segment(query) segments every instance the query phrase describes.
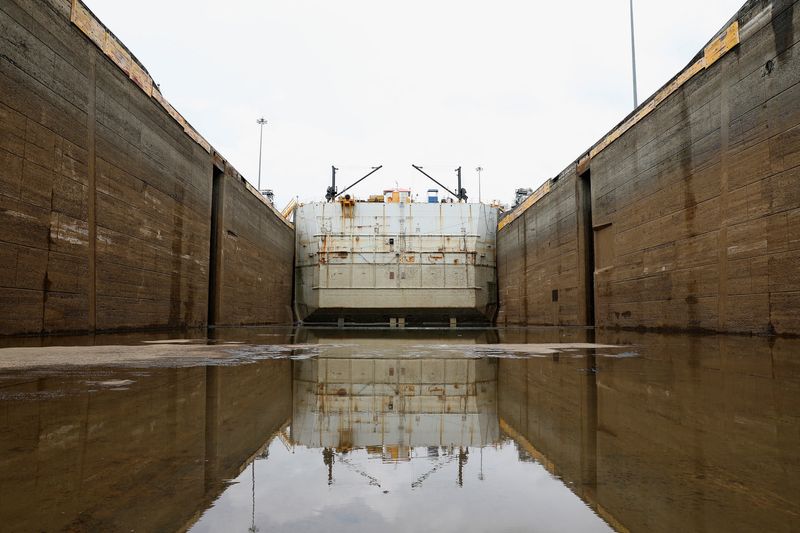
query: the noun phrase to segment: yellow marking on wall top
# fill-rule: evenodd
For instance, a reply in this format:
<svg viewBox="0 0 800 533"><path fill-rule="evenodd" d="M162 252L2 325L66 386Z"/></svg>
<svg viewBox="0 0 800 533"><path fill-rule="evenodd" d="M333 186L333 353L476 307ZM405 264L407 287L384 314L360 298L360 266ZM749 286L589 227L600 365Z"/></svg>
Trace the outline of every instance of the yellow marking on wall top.
<svg viewBox="0 0 800 533"><path fill-rule="evenodd" d="M86 6L79 0L72 0L70 20L80 30L119 68L149 97L154 98L183 129L186 134L207 152L211 153L212 146L166 101L154 82L146 71L128 51L119 40L100 23Z"/></svg>
<svg viewBox="0 0 800 533"><path fill-rule="evenodd" d="M578 163L578 167L584 170L588 167L590 160L648 115L660 104L698 73L712 65L733 48L740 43L739 24L735 21L714 38L704 49L703 56L685 69L676 77L663 87L643 105L639 107L633 115L607 135L590 150L587 156L582 157ZM534 194L529 199L513 210L511 214L503 218L498 224L498 231L517 218L532 205L542 197L540 196L533 199Z"/></svg>
<svg viewBox="0 0 800 533"><path fill-rule="evenodd" d="M77 26L97 46L102 49L105 45L106 33L105 29L82 4L76 0L72 0L71 22Z"/></svg>

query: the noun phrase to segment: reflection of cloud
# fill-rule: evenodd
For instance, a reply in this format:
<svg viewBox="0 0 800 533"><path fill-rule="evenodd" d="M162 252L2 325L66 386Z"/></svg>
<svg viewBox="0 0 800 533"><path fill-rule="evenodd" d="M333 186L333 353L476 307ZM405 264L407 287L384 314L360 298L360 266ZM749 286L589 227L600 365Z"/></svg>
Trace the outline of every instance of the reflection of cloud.
<svg viewBox="0 0 800 533"><path fill-rule="evenodd" d="M326 531L352 531L356 528L365 531L380 531L386 528L387 520L382 514L373 509L361 498L357 498L352 501L324 507L316 516L306 516L292 522L290 529L295 532L320 532L320 522L318 515L324 513L325 517L324 522ZM279 525L267 523L266 530L271 531Z"/></svg>
<svg viewBox="0 0 800 533"><path fill-rule="evenodd" d="M369 459L366 451L352 451L347 459L381 480L381 487L370 486L357 472L343 468L335 471L335 484L328 487L321 450L297 447L291 452L276 440L270 447L270 459L256 462L256 523L261 531L338 531L359 532L430 531L459 533L497 530L498 523L541 531L611 531L574 493L537 463L519 463L516 447L507 443L501 446L484 448L483 467L487 474L485 481L478 481L479 466L477 449L470 450L472 457L464 468L464 487L456 486L457 461L450 462L432 475L419 488L412 488L413 481L431 467L429 461L388 464ZM196 531L246 531L250 524L250 471L248 467L194 526Z"/></svg>

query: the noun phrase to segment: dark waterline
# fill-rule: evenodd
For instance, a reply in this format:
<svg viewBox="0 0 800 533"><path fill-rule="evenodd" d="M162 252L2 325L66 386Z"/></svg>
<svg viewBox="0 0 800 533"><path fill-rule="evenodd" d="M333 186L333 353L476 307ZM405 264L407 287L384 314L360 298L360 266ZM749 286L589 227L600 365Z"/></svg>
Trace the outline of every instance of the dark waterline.
<svg viewBox="0 0 800 533"><path fill-rule="evenodd" d="M416 330L405 331L268 328L243 328L191 333L28 339L0 351L0 530L14 531L246 531L254 526L261 531L790 531L800 529L800 340L653 334L566 329Z"/></svg>

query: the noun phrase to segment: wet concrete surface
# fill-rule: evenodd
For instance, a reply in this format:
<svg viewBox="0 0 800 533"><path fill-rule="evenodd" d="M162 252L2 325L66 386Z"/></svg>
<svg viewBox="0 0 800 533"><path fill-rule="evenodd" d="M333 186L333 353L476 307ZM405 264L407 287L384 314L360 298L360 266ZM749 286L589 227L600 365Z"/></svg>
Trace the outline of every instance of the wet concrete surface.
<svg viewBox="0 0 800 533"><path fill-rule="evenodd" d="M731 336L701 336L592 331L587 329L371 330L244 328L201 332L89 337L3 339L0 355L0 529L7 531L604 531L795 531L800 527L800 340Z"/></svg>

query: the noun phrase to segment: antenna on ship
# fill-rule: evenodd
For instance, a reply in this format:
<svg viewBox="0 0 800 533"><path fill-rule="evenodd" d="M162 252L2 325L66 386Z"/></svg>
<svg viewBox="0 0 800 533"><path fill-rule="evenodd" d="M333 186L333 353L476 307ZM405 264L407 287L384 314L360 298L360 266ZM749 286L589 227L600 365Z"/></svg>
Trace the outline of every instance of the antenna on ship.
<svg viewBox="0 0 800 533"><path fill-rule="evenodd" d="M461 187L461 171L462 169L460 165L455 171L457 173L458 187L458 193L457 198L466 202L467 198L466 189Z"/></svg>
<svg viewBox="0 0 800 533"><path fill-rule="evenodd" d="M330 202L336 197L336 173L339 169L332 165L331 168L332 172L331 185L327 189L325 199Z"/></svg>
<svg viewBox="0 0 800 533"><path fill-rule="evenodd" d="M453 191L434 178L424 171L422 166L412 164L412 167L424 175L459 200L467 201L467 194L466 189L461 187L461 167L458 167L456 170L458 181L458 193Z"/></svg>

